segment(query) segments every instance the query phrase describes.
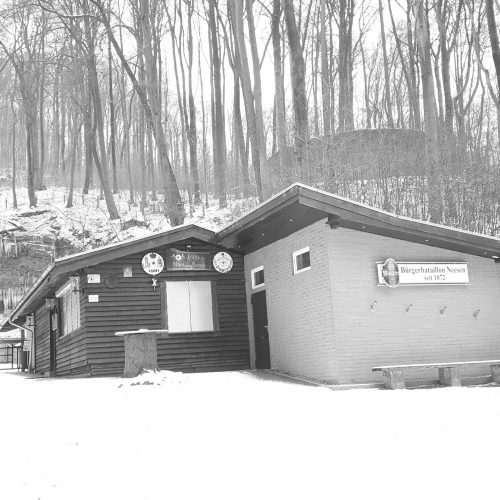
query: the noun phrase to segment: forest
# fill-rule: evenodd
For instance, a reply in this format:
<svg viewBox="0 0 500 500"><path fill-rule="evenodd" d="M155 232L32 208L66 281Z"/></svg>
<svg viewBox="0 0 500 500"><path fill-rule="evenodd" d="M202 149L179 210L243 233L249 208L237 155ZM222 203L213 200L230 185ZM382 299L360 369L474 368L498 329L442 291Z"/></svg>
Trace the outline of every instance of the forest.
<svg viewBox="0 0 500 500"><path fill-rule="evenodd" d="M152 202L158 203L172 226L179 225L194 208L215 198L222 209L230 199L253 197L259 202L297 181L404 215L495 235L500 228L498 221L500 134L500 48L497 25L500 3L496 0L3 0L0 9L0 186L11 191L11 209L17 207L17 190L26 189L31 207L37 207L37 193L53 185L64 190L66 207L72 207L75 197L97 187L111 220L119 217L114 195L126 191L129 204L145 209Z"/></svg>

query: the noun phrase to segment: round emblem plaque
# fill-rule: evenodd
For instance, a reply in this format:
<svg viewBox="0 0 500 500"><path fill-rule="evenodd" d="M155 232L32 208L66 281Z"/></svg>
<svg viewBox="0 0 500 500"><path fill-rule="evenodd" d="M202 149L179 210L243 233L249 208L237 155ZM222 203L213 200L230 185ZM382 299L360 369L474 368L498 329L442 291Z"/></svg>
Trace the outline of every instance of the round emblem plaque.
<svg viewBox="0 0 500 500"><path fill-rule="evenodd" d="M397 264L395 260L389 257L382 266L382 272L381 272L383 279L387 286L394 288L399 284L399 272Z"/></svg>
<svg viewBox="0 0 500 500"><path fill-rule="evenodd" d="M224 252L218 252L213 259L213 264L215 269L220 273L227 273L232 269L233 265L233 259L228 253Z"/></svg>
<svg viewBox="0 0 500 500"><path fill-rule="evenodd" d="M153 276L159 274L163 270L164 266L164 260L161 255L156 253L152 252L145 255L142 260L142 267L145 272Z"/></svg>

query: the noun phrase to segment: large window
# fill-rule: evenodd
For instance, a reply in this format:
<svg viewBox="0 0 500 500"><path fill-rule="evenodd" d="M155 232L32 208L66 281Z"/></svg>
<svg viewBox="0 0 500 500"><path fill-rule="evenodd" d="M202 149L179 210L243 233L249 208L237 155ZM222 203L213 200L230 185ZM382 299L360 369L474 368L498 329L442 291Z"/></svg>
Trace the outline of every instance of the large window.
<svg viewBox="0 0 500 500"><path fill-rule="evenodd" d="M80 309L79 278L77 277L72 277L67 284L56 293L56 297L58 298L59 320L58 322L61 336L66 335L78 329L81 325Z"/></svg>
<svg viewBox="0 0 500 500"><path fill-rule="evenodd" d="M170 333L214 331L214 306L211 281L167 281L165 284L165 290L166 298L164 307L166 308L166 327Z"/></svg>

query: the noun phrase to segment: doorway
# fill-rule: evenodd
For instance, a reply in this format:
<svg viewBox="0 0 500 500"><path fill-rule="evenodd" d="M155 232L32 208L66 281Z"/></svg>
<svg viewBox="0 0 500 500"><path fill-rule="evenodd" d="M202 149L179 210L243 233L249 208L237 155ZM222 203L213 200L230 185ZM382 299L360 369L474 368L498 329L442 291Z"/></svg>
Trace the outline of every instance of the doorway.
<svg viewBox="0 0 500 500"><path fill-rule="evenodd" d="M251 298L252 306L254 330L255 352L257 369L271 369L268 323L267 313L266 292L261 290L260 292L253 294Z"/></svg>

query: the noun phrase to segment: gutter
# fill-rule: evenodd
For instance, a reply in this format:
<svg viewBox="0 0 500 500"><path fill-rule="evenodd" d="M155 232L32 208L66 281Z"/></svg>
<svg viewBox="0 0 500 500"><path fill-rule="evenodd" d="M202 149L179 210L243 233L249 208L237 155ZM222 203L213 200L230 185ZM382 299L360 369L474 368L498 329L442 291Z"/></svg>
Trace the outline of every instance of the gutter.
<svg viewBox="0 0 500 500"><path fill-rule="evenodd" d="M21 344L24 350L24 342L25 340L24 335L24 331L25 329L31 332L31 336L30 357L29 361L28 372L32 374L32 364L34 349L35 338L34 331L34 327L30 328L24 325L22 326L17 324L12 321L11 320L9 316L8 321L8 323L13 326L18 328L21 329Z"/></svg>
<svg viewBox="0 0 500 500"><path fill-rule="evenodd" d="M56 267L54 263L49 265L49 267L44 271L40 277L32 286L28 291L16 305L13 309L8 316L8 322L12 325L11 319L17 318L16 314L21 308L31 297L38 289L43 282L43 281L47 279L54 268ZM19 327L18 325L15 326Z"/></svg>

